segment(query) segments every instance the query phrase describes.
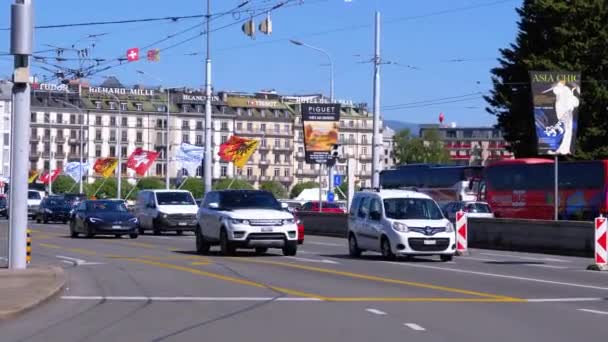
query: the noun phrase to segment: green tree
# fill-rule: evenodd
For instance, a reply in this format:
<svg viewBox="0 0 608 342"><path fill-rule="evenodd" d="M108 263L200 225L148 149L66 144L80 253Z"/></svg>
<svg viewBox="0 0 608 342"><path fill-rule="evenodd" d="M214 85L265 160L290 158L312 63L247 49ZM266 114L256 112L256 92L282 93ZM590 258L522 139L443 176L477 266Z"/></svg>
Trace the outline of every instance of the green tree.
<svg viewBox="0 0 608 342"><path fill-rule="evenodd" d="M422 162L427 163L435 163L444 164L449 162L450 158L449 154L445 148L443 143L438 129L431 129L429 130L425 130L422 139L424 143L424 156Z"/></svg>
<svg viewBox="0 0 608 342"><path fill-rule="evenodd" d="M231 190L253 190L254 188L251 184L243 180L236 179L232 179L224 178L226 179L221 179L215 182L213 185L214 190L223 190L228 189L229 185Z"/></svg>
<svg viewBox="0 0 608 342"><path fill-rule="evenodd" d="M487 111L497 117L497 127L501 129L512 150L517 157L528 157L537 155L537 141L533 113L529 71L557 71L562 70L583 72L582 98L579 114L576 158L602 159L608 157L608 146L605 142L608 138L608 122L605 118L605 109L608 102L608 85L605 81L608 76L605 57L608 53L608 28L605 24L608 20L608 8L603 0L524 0L522 7L517 10L520 17L518 24L519 29L515 42L508 47L500 50L499 66L492 69L493 89L490 95L485 97L489 105Z"/></svg>
<svg viewBox="0 0 608 342"><path fill-rule="evenodd" d="M405 129L394 135L395 145L395 156L399 163L446 163L450 160L448 152L444 148L441 138L437 129L425 130L423 137L413 137L409 129Z"/></svg>
<svg viewBox="0 0 608 342"><path fill-rule="evenodd" d="M271 192L275 197L279 199L283 199L287 197L287 191L283 185L279 182L275 181L265 181L260 184L260 190L265 190Z"/></svg>
<svg viewBox="0 0 608 342"><path fill-rule="evenodd" d="M61 194L69 192L77 192L79 189L75 182L71 177L64 175L60 175L52 182L52 190L54 194Z"/></svg>
<svg viewBox="0 0 608 342"><path fill-rule="evenodd" d="M95 197L99 199L106 198L116 198L117 180L116 178L109 178L104 182L104 178L98 178L91 184L85 184L85 193L89 198L94 195L97 190L97 193ZM124 198L133 186L126 181L124 178L121 184L121 196ZM132 199L133 197L133 193L130 197Z"/></svg>
<svg viewBox="0 0 608 342"><path fill-rule="evenodd" d="M163 189L167 186L165 186L165 181L159 178L155 177L143 177L138 183L137 188L142 190L147 189Z"/></svg>
<svg viewBox="0 0 608 342"><path fill-rule="evenodd" d="M334 192L338 195L339 198L343 200L347 198L345 196L348 196L348 184L345 178L342 183L339 187L336 187ZM359 191L361 187L355 184L354 186L355 190L354 188L355 191ZM344 194L344 197L343 195L341 194Z"/></svg>
<svg viewBox="0 0 608 342"><path fill-rule="evenodd" d="M183 186L182 184L181 189L190 191L193 195L195 199L203 198L205 189L204 184L204 180L199 178L190 178L190 177L185 180Z"/></svg>
<svg viewBox="0 0 608 342"><path fill-rule="evenodd" d="M319 183L310 181L311 182L305 182L296 184L292 189L290 193L290 197L293 198L297 197L304 189L319 188Z"/></svg>

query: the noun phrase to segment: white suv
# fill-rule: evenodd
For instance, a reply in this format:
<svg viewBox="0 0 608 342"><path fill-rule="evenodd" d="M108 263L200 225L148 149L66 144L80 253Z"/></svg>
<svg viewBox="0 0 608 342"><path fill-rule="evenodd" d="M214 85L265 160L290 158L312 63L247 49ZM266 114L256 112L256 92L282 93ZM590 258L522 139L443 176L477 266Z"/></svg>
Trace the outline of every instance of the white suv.
<svg viewBox="0 0 608 342"><path fill-rule="evenodd" d="M378 191L363 191L355 194L348 216L348 228L349 254L353 257L358 257L364 251L380 251L385 258L392 259L397 255L439 255L442 261L451 261L455 251L455 233L453 225L444 216L436 202L427 195L413 191L399 190L382 190Z"/></svg>
<svg viewBox="0 0 608 342"><path fill-rule="evenodd" d="M298 239L296 222L293 215L287 211L287 205L279 203L270 192L253 190L225 190L223 191L212 191L206 194L197 215L198 226L195 231L197 252L201 254L208 254L211 245L220 245L221 255L232 255L237 248L255 248L256 254L264 254L268 248L281 248L284 255L293 256L297 254Z"/></svg>

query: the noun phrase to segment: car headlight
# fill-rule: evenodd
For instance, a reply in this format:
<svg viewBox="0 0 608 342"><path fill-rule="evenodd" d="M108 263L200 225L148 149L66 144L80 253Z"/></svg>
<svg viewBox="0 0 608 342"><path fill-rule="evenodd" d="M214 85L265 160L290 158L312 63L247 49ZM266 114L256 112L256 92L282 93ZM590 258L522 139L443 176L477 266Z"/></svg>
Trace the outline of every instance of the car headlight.
<svg viewBox="0 0 608 342"><path fill-rule="evenodd" d="M168 215L163 213L161 216L163 219L167 219L168 217Z"/></svg>
<svg viewBox="0 0 608 342"><path fill-rule="evenodd" d="M89 217L89 221L92 223L96 223L104 221L102 219L93 217Z"/></svg>
<svg viewBox="0 0 608 342"><path fill-rule="evenodd" d="M399 232L408 232L408 226L405 224L398 222L393 222L393 229Z"/></svg>
<svg viewBox="0 0 608 342"><path fill-rule="evenodd" d="M128 220L130 221L129 222L137 224L138 223L138 219L136 218L132 218Z"/></svg>
<svg viewBox="0 0 608 342"><path fill-rule="evenodd" d="M53 212L53 211L47 208L44 209L45 213L52 214Z"/></svg>
<svg viewBox="0 0 608 342"><path fill-rule="evenodd" d="M454 227L452 223L450 222L448 222L446 226L446 232L454 232Z"/></svg>
<svg viewBox="0 0 608 342"><path fill-rule="evenodd" d="M293 224L295 223L295 219L291 218L293 219L286 219L282 220L282 223L285 224Z"/></svg>
<svg viewBox="0 0 608 342"><path fill-rule="evenodd" d="M231 219L231 223L236 224L250 225L249 224L249 220L243 219L233 219L235 218Z"/></svg>

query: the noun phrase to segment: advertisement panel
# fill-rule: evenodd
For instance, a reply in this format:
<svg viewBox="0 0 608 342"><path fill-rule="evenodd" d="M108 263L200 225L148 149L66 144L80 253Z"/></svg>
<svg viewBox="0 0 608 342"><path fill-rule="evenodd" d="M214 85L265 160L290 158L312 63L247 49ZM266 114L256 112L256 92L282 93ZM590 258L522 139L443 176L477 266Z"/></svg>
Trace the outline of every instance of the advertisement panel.
<svg viewBox="0 0 608 342"><path fill-rule="evenodd" d="M330 153L333 145L338 144L338 137L340 113L340 104L301 104L301 109L304 132L305 158L307 163L315 163L326 164L330 158Z"/></svg>
<svg viewBox="0 0 608 342"><path fill-rule="evenodd" d="M535 127L538 140L538 155L565 155L574 153L577 128L578 108L580 104L581 84L581 77L580 72L545 72L531 71L530 75L533 100Z"/></svg>

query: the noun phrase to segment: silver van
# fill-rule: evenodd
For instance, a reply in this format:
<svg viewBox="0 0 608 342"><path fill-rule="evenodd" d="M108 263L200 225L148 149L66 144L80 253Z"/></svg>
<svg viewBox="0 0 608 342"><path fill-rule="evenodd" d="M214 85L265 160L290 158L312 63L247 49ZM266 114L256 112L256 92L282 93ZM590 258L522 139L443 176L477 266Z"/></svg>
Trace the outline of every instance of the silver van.
<svg viewBox="0 0 608 342"><path fill-rule="evenodd" d="M194 231L197 224L196 216L198 209L194 198L190 192L185 190L143 190L138 193L135 208L135 215L139 221L139 233L142 234L147 230L152 230L156 236L165 231L175 231L179 236L185 231Z"/></svg>

